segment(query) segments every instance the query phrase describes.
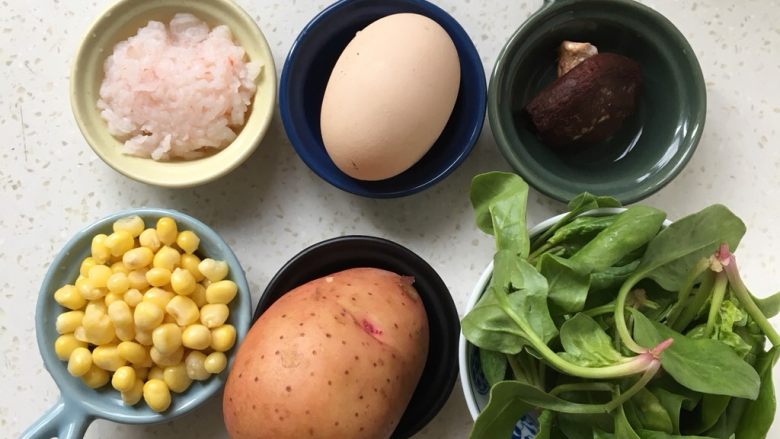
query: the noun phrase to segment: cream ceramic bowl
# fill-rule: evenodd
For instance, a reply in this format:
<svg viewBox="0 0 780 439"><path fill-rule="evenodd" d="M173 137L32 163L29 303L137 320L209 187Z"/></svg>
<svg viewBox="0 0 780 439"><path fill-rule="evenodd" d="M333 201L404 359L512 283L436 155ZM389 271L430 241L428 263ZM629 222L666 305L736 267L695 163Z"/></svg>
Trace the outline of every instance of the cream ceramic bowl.
<svg viewBox="0 0 780 439"><path fill-rule="evenodd" d="M153 185L169 187L189 187L209 182L228 173L237 167L252 154L266 133L274 112L276 95L276 74L272 53L264 36L252 18L232 0L119 0L98 17L84 37L73 64L70 83L70 94L72 109L77 123L87 142L99 157L117 171L133 179ZM236 41L246 50L249 60L262 63L263 69L257 80L257 88L247 121L235 140L221 151L206 157L194 160L162 162L126 155L121 152L122 143L111 135L96 105L99 95L99 88L104 76L104 61L113 51L115 44L130 37L151 20L155 20L167 23L178 12L190 13L212 26L223 24L229 27Z"/></svg>

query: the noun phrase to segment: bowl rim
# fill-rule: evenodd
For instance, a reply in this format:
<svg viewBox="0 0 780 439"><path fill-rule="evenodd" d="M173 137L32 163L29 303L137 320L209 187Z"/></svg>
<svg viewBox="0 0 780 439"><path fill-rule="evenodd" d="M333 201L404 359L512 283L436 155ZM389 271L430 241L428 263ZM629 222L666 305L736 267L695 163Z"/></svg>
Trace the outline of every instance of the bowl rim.
<svg viewBox="0 0 780 439"><path fill-rule="evenodd" d="M252 301L249 287L243 267L226 241L212 228L201 221L185 213L171 209L148 207L141 207L122 210L103 217L81 228L71 236L52 260L42 280L35 306L35 328L37 345L44 367L59 391L61 404L76 417L81 416L87 423L96 418L127 424L155 424L169 421L191 412L217 394L222 387L237 353L237 348L247 333L251 320ZM130 416L97 406L89 401L80 400L63 388L58 378L61 372L52 372L51 368L64 363L57 358L50 343L41 327L45 324L46 309L54 300L52 294L59 287L53 283L59 269L75 249L87 244L87 240L99 230L111 225L115 220L132 215L145 215L155 217L169 216L177 222L200 230L200 235L220 246L234 280L238 286L237 312L230 313L236 316L231 322L236 330L236 341L234 347L227 353L228 365L224 371L216 376L212 376L197 394L189 398L186 405L178 410L152 414L141 414ZM85 387L83 391L97 391Z"/></svg>
<svg viewBox="0 0 780 439"><path fill-rule="evenodd" d="M696 97L695 105L690 112L689 124L691 131L688 142L681 143L684 150L677 160L671 160L658 172L656 181L649 184L638 185L622 194L612 194L624 204L634 203L655 194L677 177L687 165L695 152L701 139L706 121L707 105L706 85L700 63L688 40L672 22L661 13L648 6L632 0L609 0L609 3L631 8L636 12L652 17L656 26L676 41L677 49L684 54L688 62L688 69L695 80L692 88ZM573 195L542 177L537 176L534 168L519 160L514 150L517 145L511 144L507 139L508 128L500 121L499 114L497 81L503 77L510 59L510 54L524 35L539 25L541 20L553 14L563 14L569 6L591 3L604 3L606 0L545 0L542 6L527 18L512 34L498 53L491 75L488 91L488 121L501 154L514 170L520 175L535 189L547 196L565 203Z"/></svg>
<svg viewBox="0 0 780 439"><path fill-rule="evenodd" d="M81 89L79 85L79 65L88 52L86 42L100 24L109 19L122 15L114 13L120 11L128 4L136 3L142 0L116 0L104 8L91 22L79 41L75 55L70 63L69 98L72 115L84 139L94 153L106 164L118 173L136 181L154 186L170 188L189 188L205 184L221 178L234 170L247 160L256 150L269 130L275 111L277 97L276 70L273 54L267 40L258 23L238 4L233 0L198 0L202 2L210 2L219 5L240 19L241 26L248 25L247 30L256 34L258 49L266 53L268 61L264 63L261 74L266 79L262 86L269 87L269 102L265 105L271 109L260 124L258 132L254 136L233 160L217 162L220 166L209 167L209 172L196 172L191 178L172 181L164 176L157 178L148 178L127 169L120 163L110 159L97 145L98 139L94 138L81 110L77 104L77 95ZM253 95L250 111L254 110L257 92ZM235 140L212 155L216 155L233 144ZM237 137L244 128L237 132ZM107 127L99 128L107 131Z"/></svg>
<svg viewBox="0 0 780 439"><path fill-rule="evenodd" d="M450 316L457 327L460 335L460 318L455 304L446 284L438 273L426 260L410 249L400 244L385 238L367 235L344 235L317 242L309 246L297 253L281 266L268 283L257 304L251 320L253 324L278 298L271 301L269 297L282 278L303 259L313 251L320 251L329 247L346 243L356 243L366 245L380 246L397 250L407 260L431 274L430 281L435 284L437 289L434 293L442 292L445 294L430 294L435 298L443 312ZM437 394L434 403L428 406L428 411L415 422L411 423L407 431L408 435L396 436L397 426L392 438L404 438L413 436L420 431L436 417L448 400L452 393L459 375L458 362L453 362L447 369L447 375L442 384L446 391ZM455 351L453 357L457 355L458 343L456 338L452 343L452 347ZM431 310L426 309L426 314L429 318L429 328L432 314ZM429 350L427 359L430 360L431 351ZM361 267L359 263L352 268Z"/></svg>
<svg viewBox="0 0 780 439"><path fill-rule="evenodd" d="M351 4L354 0L338 0L315 15L303 28L293 41L282 68L279 89L279 109L284 129L291 144L299 158L306 164L308 168L322 179L342 191L369 198L397 198L416 194L440 182L461 165L474 149L484 127L488 101L488 87L483 64L473 41L463 26L450 14L438 6L426 0L404 0L398 3L412 3L420 6L430 13L427 17L440 19L445 23L438 23L448 32L463 34L465 44L461 47L470 59L475 60L474 64L479 70L481 80L470 85L476 88L478 94L481 98L479 107L475 111L475 124L471 129L463 150L445 168L429 178L423 183L404 188L379 192L359 187L350 187L332 179L331 175L318 167L307 155L300 152L309 148L299 135L297 126L293 121L289 95L290 85L290 70L295 63L299 51L312 30L319 26L321 21L331 15L338 14L341 9ZM383 0L390 3L394 0Z"/></svg>
<svg viewBox="0 0 780 439"><path fill-rule="evenodd" d="M470 343L466 339L462 331L459 336L458 353L458 358L460 370L460 380L462 389L469 413L475 422L480 413L480 409L477 405L476 397L473 391L471 378L467 361L467 350ZM464 309L464 316L473 309L483 293L492 276L493 268L493 261L491 260L483 271L471 292ZM567 215L568 211L543 220L529 229L529 236L532 238L540 234L551 227ZM616 215L628 209L624 207L615 207L613 208L599 208L584 212L576 216L599 216ZM669 226L673 221L665 219L663 225L665 227Z"/></svg>

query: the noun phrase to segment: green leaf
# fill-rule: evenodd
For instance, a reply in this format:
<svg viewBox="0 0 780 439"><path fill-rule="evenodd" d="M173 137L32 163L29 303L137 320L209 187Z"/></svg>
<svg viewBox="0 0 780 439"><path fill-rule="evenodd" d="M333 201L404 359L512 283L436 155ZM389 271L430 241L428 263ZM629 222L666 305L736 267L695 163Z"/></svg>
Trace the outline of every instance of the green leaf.
<svg viewBox="0 0 780 439"><path fill-rule="evenodd" d="M494 287L490 286L475 307L464 317L461 323L462 332L467 340L479 348L509 354L516 354L521 351L526 342L525 334L506 313L499 304L495 296ZM520 299L519 297L509 297L510 302Z"/></svg>
<svg viewBox="0 0 780 439"><path fill-rule="evenodd" d="M680 413L683 402L687 400L693 402L685 396L671 392L659 387L648 388L655 396L668 414L672 422L672 432L676 434L680 434Z"/></svg>
<svg viewBox="0 0 780 439"><path fill-rule="evenodd" d="M632 417L636 419L637 423L647 430L655 430L670 433L674 433L674 426L671 417L659 400L652 392L645 388L640 390L626 405L627 412L630 410Z"/></svg>
<svg viewBox="0 0 780 439"><path fill-rule="evenodd" d="M717 341L706 339L695 340L678 333L659 323L651 321L640 312L633 312L634 322L634 337L639 344L652 347L667 339L672 338L673 342L661 355L662 367L680 384L698 392L752 399L758 396L760 380L755 370L727 346Z"/></svg>
<svg viewBox="0 0 780 439"><path fill-rule="evenodd" d="M640 260L636 260L626 265L620 266L610 267L602 271L591 273L590 280L590 291L598 291L616 289L634 272L639 264Z"/></svg>
<svg viewBox="0 0 780 439"><path fill-rule="evenodd" d="M746 408L748 400L743 398L732 398L727 408L718 420L718 422L709 430L702 434L708 437L719 439L733 439L735 435L734 434Z"/></svg>
<svg viewBox="0 0 780 439"><path fill-rule="evenodd" d="M583 266L590 272L596 272L603 271L617 263L627 255L642 247L653 239L661 228L666 217L665 212L651 207L637 205L629 208L617 216L613 224L602 231L571 258L571 260Z"/></svg>
<svg viewBox="0 0 780 439"><path fill-rule="evenodd" d="M623 406L619 406L616 411L614 421L614 425L615 437L618 439L641 439L637 434L629 422L626 416Z"/></svg>
<svg viewBox="0 0 780 439"><path fill-rule="evenodd" d="M775 388L774 390L772 369L777 362L780 355L780 349L775 347L760 355L756 363L756 369L761 379L761 385L758 398L754 401L748 402L738 424L736 431L737 438L747 438L762 439L766 437L774 419L776 410Z"/></svg>
<svg viewBox="0 0 780 439"><path fill-rule="evenodd" d="M659 233L649 244L635 275L652 279L665 289L671 291L678 291L681 287L691 269L703 258L711 256L722 243L727 243L733 253L745 232L745 224L723 205L714 205L704 209L699 212L676 221Z"/></svg>
<svg viewBox="0 0 780 439"><path fill-rule="evenodd" d="M545 242L558 230L575 219L575 218L588 211L599 208L621 207L621 203L615 198L607 196L596 196L590 193L584 192L572 199L568 204L569 211L564 217L534 240L534 248L538 247L540 244Z"/></svg>
<svg viewBox="0 0 780 439"><path fill-rule="evenodd" d="M561 413L583 414L590 413L602 413L606 410L603 405L585 404L574 402L564 400L556 396L551 395L536 387L515 381L503 381L496 384L491 390L491 401L495 393L497 401L520 401L525 404L536 408L550 410Z"/></svg>
<svg viewBox="0 0 780 439"><path fill-rule="evenodd" d="M703 436L677 435L659 431L644 430L640 429L637 433L641 439L711 439L711 438Z"/></svg>
<svg viewBox="0 0 780 439"><path fill-rule="evenodd" d="M543 410L538 418L539 429L535 438L533 439L549 439L552 437L552 439L556 439L557 436L551 436L552 431L553 427L553 423L555 419L555 412L548 410Z"/></svg>
<svg viewBox="0 0 780 439"><path fill-rule="evenodd" d="M549 288L548 300L556 314L571 314L582 310L586 300L590 286L590 279L587 273L571 261L546 253L540 260L540 272L547 280Z"/></svg>
<svg viewBox="0 0 780 439"><path fill-rule="evenodd" d="M777 315L780 311L780 292L765 298L758 298L750 294L756 304L764 315L768 318L771 318Z"/></svg>
<svg viewBox="0 0 780 439"><path fill-rule="evenodd" d="M504 381L492 386L488 404L478 417L469 435L469 439L487 439L510 438L517 422L524 414L533 409L533 406L522 400L512 385L513 381Z"/></svg>
<svg viewBox="0 0 780 439"><path fill-rule="evenodd" d="M700 415L690 427L686 428L686 431L697 434L703 433L712 428L718 421L726 410L731 400L729 396L707 394L703 394L697 413Z"/></svg>
<svg viewBox="0 0 780 439"><path fill-rule="evenodd" d="M590 316L579 313L572 318L568 320L561 326L560 333L561 343L565 351L561 356L576 364L589 367L595 367L606 366L618 363L625 358L612 346L612 340L602 328Z"/></svg>
<svg viewBox="0 0 780 439"><path fill-rule="evenodd" d="M489 385L492 386L496 383L505 379L507 367L507 362L505 354L498 352L485 349L479 349L480 363L482 371Z"/></svg>
<svg viewBox="0 0 780 439"><path fill-rule="evenodd" d="M498 250L510 250L514 253L524 258L528 256L530 245L526 221L526 210L528 191L528 186L524 180L515 174L502 172L491 172L479 175L472 180L470 198L475 214L477 226L484 232L495 236Z"/></svg>

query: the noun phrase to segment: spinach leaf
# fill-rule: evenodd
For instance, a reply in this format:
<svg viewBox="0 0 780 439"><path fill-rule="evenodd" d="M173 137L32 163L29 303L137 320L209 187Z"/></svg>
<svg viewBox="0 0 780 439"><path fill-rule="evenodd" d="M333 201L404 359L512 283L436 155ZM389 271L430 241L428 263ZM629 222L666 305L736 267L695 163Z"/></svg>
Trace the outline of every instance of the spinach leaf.
<svg viewBox="0 0 780 439"><path fill-rule="evenodd" d="M469 439L487 439L510 438L516 424L523 414L533 409L533 406L522 400L512 385L513 381L504 381L498 383L491 388L488 404L478 417L469 435Z"/></svg>
<svg viewBox="0 0 780 439"><path fill-rule="evenodd" d="M652 392L645 388L636 393L625 407L627 413L631 418L637 420L633 424L641 425L644 429L651 430L655 430L670 433L674 433L674 426L671 417L659 400Z"/></svg>
<svg viewBox="0 0 780 439"><path fill-rule="evenodd" d="M732 398L727 408L712 428L703 434L709 437L720 439L734 439L734 434L746 408L748 400L743 398Z"/></svg>
<svg viewBox="0 0 780 439"><path fill-rule="evenodd" d="M637 433L638 433L641 439L711 439L711 438L703 436L678 435L674 434L670 434L663 432L659 431L645 430L640 429Z"/></svg>
<svg viewBox="0 0 780 439"><path fill-rule="evenodd" d="M680 413L682 405L685 400L690 401L687 397L682 395L671 392L659 387L651 387L650 390L667 412L672 422L672 432L676 434L680 434Z"/></svg>
<svg viewBox="0 0 780 439"><path fill-rule="evenodd" d="M524 180L515 174L502 172L491 172L479 175L472 180L470 198L475 213L477 225L484 233L495 235L497 250L509 250L524 258L528 256L530 245L526 221L526 210L528 191L528 186Z"/></svg>
<svg viewBox="0 0 780 439"><path fill-rule="evenodd" d="M527 342L527 336L509 316L495 296L495 289L500 289L507 293L507 299L512 310L524 320L545 343L557 336L557 329L550 315L547 305L547 296L548 288L546 279L524 260L518 257L508 250L503 250L496 253L494 260L494 271L490 286L478 303L462 320L462 330L465 337L477 347L507 354L518 354Z"/></svg>
<svg viewBox="0 0 780 439"><path fill-rule="evenodd" d="M585 303L590 285L589 275L574 262L546 253L540 260L540 272L547 280L549 288L548 301L551 305L551 311L555 314L571 314L582 310Z"/></svg>
<svg viewBox="0 0 780 439"><path fill-rule="evenodd" d="M649 243L641 263L632 277L649 277L665 289L671 291L678 291L693 267L703 258L711 256L722 243L727 243L732 251L736 248L745 232L745 225L741 220L725 207L721 205L714 205L676 221L662 231Z"/></svg>
<svg viewBox="0 0 780 439"><path fill-rule="evenodd" d="M507 367L507 360L505 354L498 352L485 349L479 349L480 362L481 368L486 379L491 387L496 383L505 379Z"/></svg>
<svg viewBox="0 0 780 439"><path fill-rule="evenodd" d="M661 355L662 367L680 384L698 392L752 399L758 396L760 380L755 370L727 346L715 340L705 339L695 340L678 333L659 323L651 321L640 312L633 312L634 320L634 336L639 343L645 346L655 346L666 339L673 338L673 343Z"/></svg>
<svg viewBox="0 0 780 439"><path fill-rule="evenodd" d="M772 370L777 361L780 356L780 348L775 347L760 355L756 363L756 369L761 378L761 385L758 398L754 401L748 402L738 424L736 431L737 438L750 438L761 439L765 438L771 426L775 416L776 406L775 394L773 381Z"/></svg>
<svg viewBox="0 0 780 439"><path fill-rule="evenodd" d="M617 289L636 269L639 264L640 260L636 260L626 265L610 267L602 271L591 273L590 282L590 291L599 291L613 289Z"/></svg>
<svg viewBox="0 0 780 439"><path fill-rule="evenodd" d="M776 316L780 311L780 292L765 298L757 298L751 294L751 296L756 304L764 315L768 318Z"/></svg>
<svg viewBox="0 0 780 439"><path fill-rule="evenodd" d="M585 267L590 272L604 271L619 261L625 256L647 244L659 231L666 217L664 212L651 207L637 205L629 208L616 216L615 222L602 231L579 251L569 259Z"/></svg>
<svg viewBox="0 0 780 439"><path fill-rule="evenodd" d="M740 357L744 359L752 349L751 345L739 335L735 331L734 327L745 327L748 322L748 316L736 303L731 300L724 300L718 311L717 318L717 322L714 327L714 331L710 338L717 340L731 347ZM686 335L694 339L706 338L706 326L702 324L695 327L689 331Z"/></svg>
<svg viewBox="0 0 780 439"><path fill-rule="evenodd" d="M618 439L641 439L634 430L627 418L625 412L624 408L621 404L617 409L614 415L614 425L615 437Z"/></svg>
<svg viewBox="0 0 780 439"><path fill-rule="evenodd" d="M604 413L607 411L606 405L602 404L584 404L575 402L567 401L552 395L536 387L516 381L507 380L497 383L491 390L491 401L495 393L497 401L510 402L521 402L532 407L563 413L581 414ZM487 406L486 409L483 414L487 411Z"/></svg>
<svg viewBox="0 0 780 439"><path fill-rule="evenodd" d="M715 425L726 410L731 401L730 397L721 395L703 394L698 410L698 416L692 426L685 429L688 431L697 434L703 433L711 428Z"/></svg>
<svg viewBox="0 0 780 439"><path fill-rule="evenodd" d="M553 427L553 423L555 419L555 412L548 410L543 410L538 417L539 429L534 439L549 439L551 438L556 439L558 436L551 436L552 431Z"/></svg>
<svg viewBox="0 0 780 439"><path fill-rule="evenodd" d="M602 328L590 317L582 313L579 313L572 318L568 320L561 326L560 333L561 343L565 351L561 356L569 361L583 366L592 367L606 366L618 363L625 358L612 346L612 340Z"/></svg>
<svg viewBox="0 0 780 439"><path fill-rule="evenodd" d="M568 203L569 212L564 217L534 240L534 249L545 242L558 230L585 212L599 208L608 208L621 207L621 203L617 199L607 196L596 196L589 193L585 192L578 195Z"/></svg>
<svg viewBox="0 0 780 439"><path fill-rule="evenodd" d="M507 358L514 380L518 381L543 389L544 387L544 366L542 362L528 352L528 346L519 353L515 355L508 355Z"/></svg>

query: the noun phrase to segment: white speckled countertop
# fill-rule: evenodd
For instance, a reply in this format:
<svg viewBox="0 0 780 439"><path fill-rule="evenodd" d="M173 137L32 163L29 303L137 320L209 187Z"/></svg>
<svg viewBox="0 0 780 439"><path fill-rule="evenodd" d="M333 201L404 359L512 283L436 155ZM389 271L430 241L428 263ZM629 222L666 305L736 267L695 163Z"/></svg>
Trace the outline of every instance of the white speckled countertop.
<svg viewBox="0 0 780 439"><path fill-rule="evenodd" d="M68 99L68 66L84 31L106 4L83 0L0 0L0 130L6 138L0 160L0 345L0 437L16 437L57 399L58 393L37 352L34 329L34 306L40 283L50 261L75 230L114 211L130 207L157 206L183 210L209 223L226 238L244 264L255 301L274 272L300 249L325 238L356 233L383 236L406 245L428 260L446 281L461 312L471 288L493 253L492 240L475 230L466 193L471 177L482 171L509 168L497 150L487 125L473 154L453 175L433 188L412 197L383 201L358 198L325 184L300 161L286 139L278 116L257 152L240 169L214 183L191 190L164 190L128 180L105 165L86 145L71 115ZM646 2L672 20L688 38L702 65L708 89L708 111L705 132L695 156L677 179L646 202L667 210L672 219L715 202L726 204L748 223L748 233L739 251L742 268L749 286L761 296L779 289L780 205L780 32L780 2L767 0L735 1L724 0L690 1L653 0ZM501 46L516 28L542 1L435 0L463 24L478 47L488 73ZM218 398L195 412L169 424L140 427L97 421L87 430L89 438L203 438L226 437ZM327 3L320 1L239 0L260 25L273 49L278 71L299 29ZM471 424L459 384L441 414L415 438L465 438ZM533 224L562 210L564 206L532 191L528 219ZM775 426L769 437L780 437L780 426Z"/></svg>

